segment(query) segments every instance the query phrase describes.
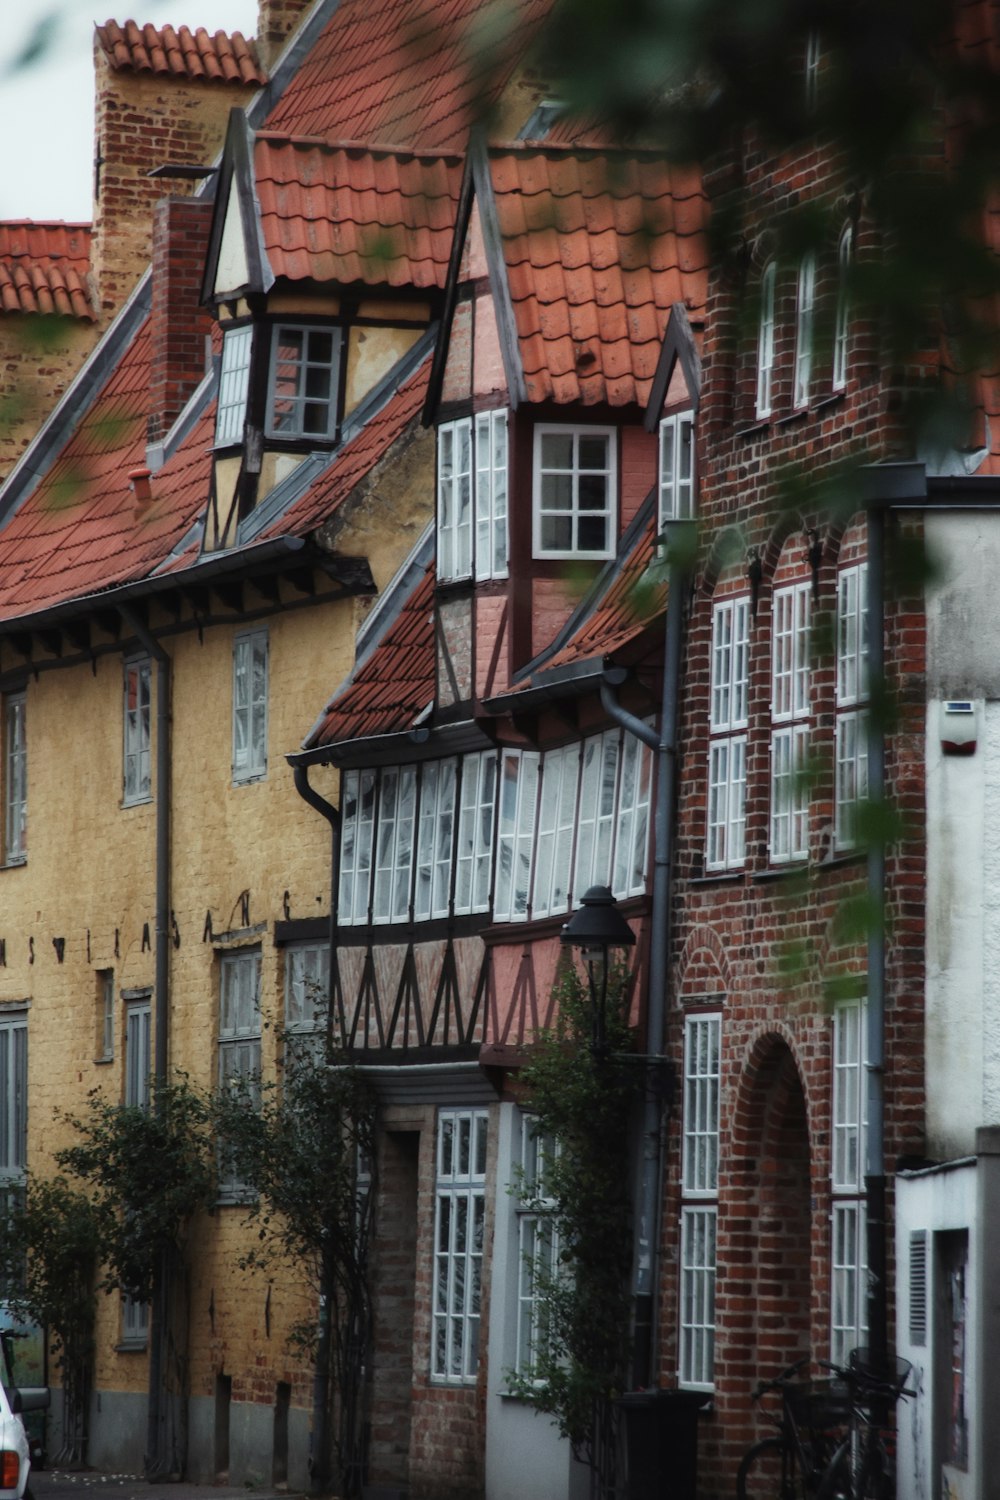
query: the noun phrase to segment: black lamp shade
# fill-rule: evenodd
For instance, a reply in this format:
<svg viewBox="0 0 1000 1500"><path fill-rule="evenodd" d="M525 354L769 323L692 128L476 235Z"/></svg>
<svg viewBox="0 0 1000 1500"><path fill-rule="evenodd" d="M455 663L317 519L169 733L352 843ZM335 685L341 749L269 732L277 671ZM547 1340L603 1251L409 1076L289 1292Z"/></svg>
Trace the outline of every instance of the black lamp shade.
<svg viewBox="0 0 1000 1500"><path fill-rule="evenodd" d="M619 910L611 890L606 886L592 886L581 896L581 905L562 928L561 941L566 944L587 949L633 946L636 940L633 931Z"/></svg>

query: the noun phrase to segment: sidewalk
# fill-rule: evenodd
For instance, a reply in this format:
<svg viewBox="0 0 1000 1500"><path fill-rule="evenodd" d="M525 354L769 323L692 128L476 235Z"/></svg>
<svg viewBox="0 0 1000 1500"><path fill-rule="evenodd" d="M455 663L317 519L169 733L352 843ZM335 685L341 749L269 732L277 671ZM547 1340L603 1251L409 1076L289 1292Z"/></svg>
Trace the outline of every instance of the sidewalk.
<svg viewBox="0 0 1000 1500"><path fill-rule="evenodd" d="M264 1487L256 1490L240 1487L163 1482L150 1484L139 1474L106 1474L93 1471L47 1470L32 1471L28 1482L36 1500L249 1500L289 1500L289 1495Z"/></svg>

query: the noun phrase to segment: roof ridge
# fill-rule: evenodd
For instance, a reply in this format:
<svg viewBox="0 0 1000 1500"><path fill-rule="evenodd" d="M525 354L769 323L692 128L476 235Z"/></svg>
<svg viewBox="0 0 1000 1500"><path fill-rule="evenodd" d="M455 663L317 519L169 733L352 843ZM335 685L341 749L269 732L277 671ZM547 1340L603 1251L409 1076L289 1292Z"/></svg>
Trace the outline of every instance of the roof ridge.
<svg viewBox="0 0 1000 1500"><path fill-rule="evenodd" d="M255 141L276 142L298 147L320 148L329 151L342 151L349 154L381 156L408 157L419 160L445 160L459 162L464 161L465 153L457 150L422 149L411 146L387 145L354 139L341 139L315 135L301 135L266 129L259 129L254 134Z"/></svg>

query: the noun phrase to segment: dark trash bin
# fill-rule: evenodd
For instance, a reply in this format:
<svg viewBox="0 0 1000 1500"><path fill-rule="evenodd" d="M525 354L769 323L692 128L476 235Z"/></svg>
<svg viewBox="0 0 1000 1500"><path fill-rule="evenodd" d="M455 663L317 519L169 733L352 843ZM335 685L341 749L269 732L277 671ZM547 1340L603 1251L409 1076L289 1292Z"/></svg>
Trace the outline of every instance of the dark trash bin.
<svg viewBox="0 0 1000 1500"><path fill-rule="evenodd" d="M618 1401L624 1439L626 1470L625 1500L696 1500L698 1413L711 1399L709 1393L672 1389L651 1389L626 1393Z"/></svg>

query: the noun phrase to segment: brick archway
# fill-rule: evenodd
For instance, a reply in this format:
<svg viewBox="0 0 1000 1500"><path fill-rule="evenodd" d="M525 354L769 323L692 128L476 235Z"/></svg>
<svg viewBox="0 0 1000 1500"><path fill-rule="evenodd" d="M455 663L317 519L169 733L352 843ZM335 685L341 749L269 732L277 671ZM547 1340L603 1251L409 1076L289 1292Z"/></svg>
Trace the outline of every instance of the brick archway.
<svg viewBox="0 0 1000 1500"><path fill-rule="evenodd" d="M787 1039L774 1031L758 1038L747 1059L739 1082L725 1158L729 1165L720 1183L718 1325L720 1337L719 1366L731 1410L747 1413L747 1394L759 1378L769 1378L810 1351L811 1288L811 1157L806 1096L796 1060Z"/></svg>

